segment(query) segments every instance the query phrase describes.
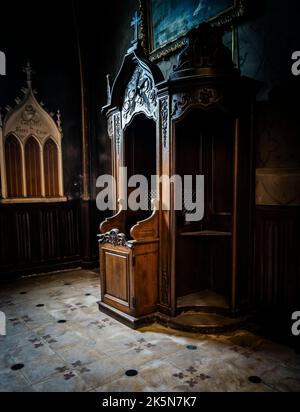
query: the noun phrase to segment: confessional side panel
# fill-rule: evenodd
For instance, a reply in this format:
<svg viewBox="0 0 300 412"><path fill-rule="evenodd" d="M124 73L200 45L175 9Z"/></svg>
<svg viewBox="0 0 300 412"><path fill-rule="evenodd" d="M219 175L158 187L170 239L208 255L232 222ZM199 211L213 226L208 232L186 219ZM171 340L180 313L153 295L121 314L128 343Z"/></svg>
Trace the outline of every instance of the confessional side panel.
<svg viewBox="0 0 300 412"><path fill-rule="evenodd" d="M134 252L134 261L133 274L134 280L136 316L148 314L156 310L158 293L158 278L157 274L158 268L158 245L157 241L152 243L148 243L137 246Z"/></svg>
<svg viewBox="0 0 300 412"><path fill-rule="evenodd" d="M112 306L118 309L128 311L130 299L130 254L120 250L114 246L110 247L109 246L105 247L102 246L101 254L102 282L102 287L103 289L102 294L104 303L108 303Z"/></svg>
<svg viewBox="0 0 300 412"><path fill-rule="evenodd" d="M160 311L170 314L175 312L175 291L174 274L174 262L172 257L174 244L174 227L172 224L172 188L169 183L168 179L162 179L158 185L160 210L159 223L159 236L160 240L159 251L159 268L158 297ZM160 164L158 171L160 177L171 177L173 172L173 124L171 124L170 107L170 96L163 94L159 100L159 113L157 129L157 138L158 144L157 157Z"/></svg>

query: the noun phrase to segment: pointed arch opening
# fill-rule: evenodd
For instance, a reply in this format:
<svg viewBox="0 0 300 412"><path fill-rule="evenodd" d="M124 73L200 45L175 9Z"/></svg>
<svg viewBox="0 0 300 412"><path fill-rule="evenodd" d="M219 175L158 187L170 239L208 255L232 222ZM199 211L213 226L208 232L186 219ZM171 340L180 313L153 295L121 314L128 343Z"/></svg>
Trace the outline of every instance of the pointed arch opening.
<svg viewBox="0 0 300 412"><path fill-rule="evenodd" d="M45 195L48 197L52 197L59 196L59 175L58 150L57 146L53 140L50 137L46 142L44 146L43 156L44 160L44 165L45 187Z"/></svg>
<svg viewBox="0 0 300 412"><path fill-rule="evenodd" d="M5 160L6 170L7 192L7 197L11 198L23 197L22 161L22 157L21 146L17 138L13 135L9 135L5 141Z"/></svg>
<svg viewBox="0 0 300 412"><path fill-rule="evenodd" d="M25 147L25 163L26 177L26 181L27 197L38 197L42 195L42 191L41 182L42 181L41 174L41 167L40 148L39 144L35 138L31 136L26 142Z"/></svg>

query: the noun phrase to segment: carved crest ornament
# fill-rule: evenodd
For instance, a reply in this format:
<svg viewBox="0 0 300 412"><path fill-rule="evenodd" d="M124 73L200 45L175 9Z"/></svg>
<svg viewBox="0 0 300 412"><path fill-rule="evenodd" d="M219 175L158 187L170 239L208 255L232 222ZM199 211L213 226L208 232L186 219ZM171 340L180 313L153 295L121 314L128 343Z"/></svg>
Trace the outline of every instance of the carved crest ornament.
<svg viewBox="0 0 300 412"><path fill-rule="evenodd" d="M169 111L168 104L168 99L166 98L161 101L160 115L161 117L161 125L162 131L163 145L165 149L167 147L168 133L168 126L169 116L168 109Z"/></svg>
<svg viewBox="0 0 300 412"><path fill-rule="evenodd" d="M127 239L125 234L120 232L118 229L113 229L103 234L98 235L99 239L99 243L104 243L102 244L108 243L113 245L114 246L129 246Z"/></svg>
<svg viewBox="0 0 300 412"><path fill-rule="evenodd" d="M134 114L138 112L144 112L148 116L156 118L157 94L153 79L151 75L145 70L144 71L139 65L135 70L133 75L126 89L122 113L123 113L123 119L125 124L129 122Z"/></svg>
<svg viewBox="0 0 300 412"><path fill-rule="evenodd" d="M214 104L218 103L222 97L221 93L215 88L209 87L204 87L197 90L193 91L189 93L178 93L173 97L172 102L172 116L174 119L182 115L182 114L189 106L193 106L197 105L204 109L209 107Z"/></svg>

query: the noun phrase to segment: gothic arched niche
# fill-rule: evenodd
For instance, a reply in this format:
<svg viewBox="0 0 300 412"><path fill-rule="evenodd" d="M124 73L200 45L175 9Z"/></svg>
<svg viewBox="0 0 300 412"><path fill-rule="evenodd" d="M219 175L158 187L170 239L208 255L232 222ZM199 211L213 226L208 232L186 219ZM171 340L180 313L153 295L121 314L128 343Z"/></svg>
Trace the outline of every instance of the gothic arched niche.
<svg viewBox="0 0 300 412"><path fill-rule="evenodd" d="M21 146L17 138L13 135L9 135L5 141L5 163L6 167L7 187L7 192L9 197L21 197L23 194L22 169L22 161Z"/></svg>
<svg viewBox="0 0 300 412"><path fill-rule="evenodd" d="M43 154L44 164L45 186L45 196L50 197L59 196L59 192L58 169L58 150L56 145L50 137L46 142L44 146Z"/></svg>
<svg viewBox="0 0 300 412"><path fill-rule="evenodd" d="M23 99L17 98L15 107L7 109L7 114L3 119L0 111L0 153L1 203L43 202L66 201L63 190L62 145L61 115L59 109L55 115L46 111L43 103L39 103L35 97L36 93L32 87L32 70L29 62L24 70L27 76L27 87L21 91L25 94ZM6 139L12 135L18 140L11 144L9 139L6 160L4 147Z"/></svg>
<svg viewBox="0 0 300 412"><path fill-rule="evenodd" d="M32 136L26 141L25 148L25 161L26 175L26 179L27 197L37 197L42 195L41 180L41 170L40 151L40 147L36 139Z"/></svg>

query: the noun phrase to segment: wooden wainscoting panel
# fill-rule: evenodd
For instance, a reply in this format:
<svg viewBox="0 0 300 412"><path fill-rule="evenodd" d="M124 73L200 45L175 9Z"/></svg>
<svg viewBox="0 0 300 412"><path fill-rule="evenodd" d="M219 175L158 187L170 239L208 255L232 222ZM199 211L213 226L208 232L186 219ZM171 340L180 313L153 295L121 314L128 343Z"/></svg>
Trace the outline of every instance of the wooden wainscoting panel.
<svg viewBox="0 0 300 412"><path fill-rule="evenodd" d="M35 273L62 268L69 266L80 266L80 201L73 201L58 203L41 203L0 205L0 221L1 227L0 242L0 269L1 277L11 277L31 273Z"/></svg>
<svg viewBox="0 0 300 412"><path fill-rule="evenodd" d="M254 301L261 306L283 310L287 310L299 306L300 286L300 207L270 206L257 206L256 211L255 256L254 285Z"/></svg>
<svg viewBox="0 0 300 412"><path fill-rule="evenodd" d="M60 255L60 246L59 231L64 229L59 224L59 216L60 210L55 209L46 209L42 208L40 212L40 236L41 242L42 252L41 256L43 260L50 260Z"/></svg>
<svg viewBox="0 0 300 412"><path fill-rule="evenodd" d="M15 215L16 240L16 246L15 250L18 261L30 261L32 256L31 249L30 229L31 219L30 214L28 210L18 210Z"/></svg>

